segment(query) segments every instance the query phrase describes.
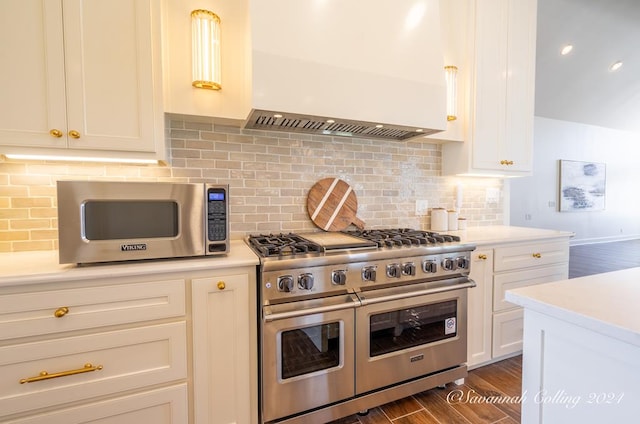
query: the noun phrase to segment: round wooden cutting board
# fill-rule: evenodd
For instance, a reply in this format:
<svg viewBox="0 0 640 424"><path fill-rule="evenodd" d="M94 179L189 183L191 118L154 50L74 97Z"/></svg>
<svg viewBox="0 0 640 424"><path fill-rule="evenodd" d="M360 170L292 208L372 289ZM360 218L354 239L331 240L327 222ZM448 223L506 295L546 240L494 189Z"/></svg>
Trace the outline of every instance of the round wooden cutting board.
<svg viewBox="0 0 640 424"><path fill-rule="evenodd" d="M364 222L357 218L357 197L351 186L343 180L336 178L326 178L319 181L312 186L308 194L307 203L307 207L309 215L314 224L325 231L342 231L352 224L361 229L364 229Z"/></svg>

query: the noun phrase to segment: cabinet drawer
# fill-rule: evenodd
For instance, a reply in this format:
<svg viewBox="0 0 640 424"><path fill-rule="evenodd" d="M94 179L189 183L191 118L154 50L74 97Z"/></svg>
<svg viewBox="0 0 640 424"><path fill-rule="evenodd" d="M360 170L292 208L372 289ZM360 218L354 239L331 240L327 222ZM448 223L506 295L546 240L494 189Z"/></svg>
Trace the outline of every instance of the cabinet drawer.
<svg viewBox="0 0 640 424"><path fill-rule="evenodd" d="M0 348L0 411L7 415L124 391L186 378L186 322L178 322L151 326L6 346ZM98 370L68 375L54 376L73 370L82 370L86 363L102 367ZM21 382L25 379L39 376L46 371L54 378L31 382Z"/></svg>
<svg viewBox="0 0 640 424"><path fill-rule="evenodd" d="M164 424L182 424L188 422L187 389L186 383L179 385L103 401L90 403L76 407L61 410L49 413L35 415L6 422L6 424L49 424L54 423L77 424L91 423L110 424L139 424L143 423Z"/></svg>
<svg viewBox="0 0 640 424"><path fill-rule="evenodd" d="M494 253L494 271L498 272L538 266L562 263L568 263L569 257L569 245L566 240L561 242L539 243L495 248Z"/></svg>
<svg viewBox="0 0 640 424"><path fill-rule="evenodd" d="M494 276L493 307L493 311L503 311L517 306L505 300L505 291L512 289L550 282L566 279L568 278L568 264L560 264L552 266L532 269L524 271L511 272L500 274Z"/></svg>
<svg viewBox="0 0 640 424"><path fill-rule="evenodd" d="M0 339L7 339L98 327L118 324L181 316L185 315L185 285L182 279L122 284L96 287L83 287L58 290L11 294L0 296ZM61 316L56 318L56 310ZM62 308L67 308L65 313Z"/></svg>
<svg viewBox="0 0 640 424"><path fill-rule="evenodd" d="M495 358L511 354L516 353L522 350L523 331L523 308L513 310L494 314L493 321L493 332L492 357Z"/></svg>

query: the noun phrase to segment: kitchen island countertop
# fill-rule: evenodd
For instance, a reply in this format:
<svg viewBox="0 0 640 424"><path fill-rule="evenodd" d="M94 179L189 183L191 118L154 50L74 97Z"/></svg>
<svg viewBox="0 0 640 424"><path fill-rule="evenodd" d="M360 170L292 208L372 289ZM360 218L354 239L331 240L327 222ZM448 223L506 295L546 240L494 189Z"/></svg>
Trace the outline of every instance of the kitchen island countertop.
<svg viewBox="0 0 640 424"><path fill-rule="evenodd" d="M73 264L58 264L58 250L47 251L4 253L0 254L0 286L61 282L65 282L90 278L128 276L155 274L184 271L212 270L255 265L259 263L258 258L243 240L232 240L229 253L225 255L179 259L170 259L115 263L81 266L77 266Z"/></svg>
<svg viewBox="0 0 640 424"><path fill-rule="evenodd" d="M640 303L640 267L548 283L510 290L506 292L506 300L529 309L616 339L635 345L640 347L640 319L637 314Z"/></svg>

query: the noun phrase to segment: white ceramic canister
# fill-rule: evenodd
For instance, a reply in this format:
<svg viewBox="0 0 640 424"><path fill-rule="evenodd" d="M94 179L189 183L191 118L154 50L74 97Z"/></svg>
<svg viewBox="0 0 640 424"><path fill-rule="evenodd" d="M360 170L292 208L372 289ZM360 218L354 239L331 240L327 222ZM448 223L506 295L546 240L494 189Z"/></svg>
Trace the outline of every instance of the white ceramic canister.
<svg viewBox="0 0 640 424"><path fill-rule="evenodd" d="M431 212L431 230L436 231L448 231L448 224L447 213L446 209L442 208L433 208Z"/></svg>
<svg viewBox="0 0 640 424"><path fill-rule="evenodd" d="M453 231L458 230L458 215L457 211L453 210L448 210L447 212L448 224L448 231Z"/></svg>
<svg viewBox="0 0 640 424"><path fill-rule="evenodd" d="M466 230L467 228L467 222L466 218L460 217L459 217L457 221L458 221L458 229L461 230Z"/></svg>

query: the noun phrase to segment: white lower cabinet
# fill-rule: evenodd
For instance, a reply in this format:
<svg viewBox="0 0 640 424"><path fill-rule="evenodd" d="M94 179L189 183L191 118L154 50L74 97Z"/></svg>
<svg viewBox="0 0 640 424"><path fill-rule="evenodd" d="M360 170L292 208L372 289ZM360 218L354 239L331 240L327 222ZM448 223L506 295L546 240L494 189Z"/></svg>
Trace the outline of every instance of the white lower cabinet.
<svg viewBox="0 0 640 424"><path fill-rule="evenodd" d="M0 287L0 376L0 422L19 423L162 423L183 424L188 422L187 381L187 327L185 311L185 279L165 279L146 276L109 278L73 283L49 283Z"/></svg>
<svg viewBox="0 0 640 424"><path fill-rule="evenodd" d="M470 276L478 286L469 290L468 321L468 349L467 366L472 368L522 352L523 338L523 313L521 308L505 300L505 291L512 289L561 280L568 278L569 242L568 237L560 239L482 246L472 253L471 272Z"/></svg>
<svg viewBox="0 0 640 424"><path fill-rule="evenodd" d="M493 249L480 249L472 253L471 259L470 278L475 281L477 286L468 290L468 314L467 365L472 369L475 365L490 361L492 356L491 336L492 330L492 299Z"/></svg>
<svg viewBox="0 0 640 424"><path fill-rule="evenodd" d="M255 282L256 278L255 267L224 270L209 277L192 279L191 283L193 327L193 382L194 424L249 424L257 422L257 351Z"/></svg>
<svg viewBox="0 0 640 424"><path fill-rule="evenodd" d="M141 424L145 423L162 424L182 424L186 422L188 408L187 395L187 384L183 384L125 396L114 399L90 403L76 407L63 409L50 413L43 414L7 421L6 424L50 424L54 423L77 424L86 424L99 422L101 424Z"/></svg>

